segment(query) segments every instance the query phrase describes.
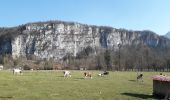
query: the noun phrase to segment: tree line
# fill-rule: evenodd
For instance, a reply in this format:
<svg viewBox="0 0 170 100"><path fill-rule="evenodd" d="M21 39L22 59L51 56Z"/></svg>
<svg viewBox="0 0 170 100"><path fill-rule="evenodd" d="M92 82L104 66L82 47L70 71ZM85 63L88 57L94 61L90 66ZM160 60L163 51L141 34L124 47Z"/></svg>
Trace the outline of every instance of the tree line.
<svg viewBox="0 0 170 100"><path fill-rule="evenodd" d="M133 71L138 70L143 71L141 70L148 71L170 71L170 52L169 50L170 48L160 47L149 47L146 45L130 46L126 45L128 46L122 46L119 51L117 48L116 50L112 49L100 49L96 55L94 55L94 50L89 47L87 48L79 54L78 55L76 58L72 57L68 57L67 61L66 59L68 65L80 65L77 67L84 67L88 69L107 70L115 70L126 71L130 70Z"/></svg>
<svg viewBox="0 0 170 100"><path fill-rule="evenodd" d="M10 54L4 54L0 55L0 64L3 64L6 69L13 68L18 66L23 68L24 69L39 69L43 70L62 69L74 69L78 70L82 68L84 69L95 70L113 70L118 71L116 70L125 71L134 71L138 70L143 71L170 71L170 48L153 47L149 47L146 45L130 46L126 45L128 46L123 46L118 49L109 48L111 49L104 48L106 49L97 48L93 49L92 47L87 47L82 51L78 53L76 57L75 57L71 54L67 53L65 57L64 58L59 60L55 60L54 58L46 59L40 59L33 55L28 55L25 57L20 57L14 60Z"/></svg>

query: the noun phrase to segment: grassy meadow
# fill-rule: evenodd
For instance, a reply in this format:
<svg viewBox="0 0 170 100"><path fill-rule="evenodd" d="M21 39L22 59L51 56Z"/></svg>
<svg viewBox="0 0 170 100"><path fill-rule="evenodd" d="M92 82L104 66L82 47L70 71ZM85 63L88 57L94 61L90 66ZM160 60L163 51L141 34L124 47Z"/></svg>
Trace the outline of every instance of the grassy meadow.
<svg viewBox="0 0 170 100"><path fill-rule="evenodd" d="M93 74L93 79L84 79L83 76L83 71L71 71L72 73L72 77L64 78L63 75L62 71L24 71L23 75L14 75L13 76L12 71L0 71L0 100L156 100L156 99L152 97L152 81L151 76L156 75L154 74L159 74L159 72L143 72L144 76L144 82L138 82L136 81L136 77L137 73L135 72L110 72L108 76L100 77L96 75L101 72L99 71L91 71ZM167 74L169 73L165 73L163 74Z"/></svg>

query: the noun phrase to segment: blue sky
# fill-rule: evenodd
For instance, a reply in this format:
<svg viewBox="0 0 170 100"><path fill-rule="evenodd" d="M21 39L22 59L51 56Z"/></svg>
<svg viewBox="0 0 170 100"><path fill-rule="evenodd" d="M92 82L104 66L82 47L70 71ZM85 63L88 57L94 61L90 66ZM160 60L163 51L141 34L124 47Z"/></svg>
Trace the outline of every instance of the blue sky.
<svg viewBox="0 0 170 100"><path fill-rule="evenodd" d="M70 21L74 21L87 24L111 26L115 28L123 28L131 30L150 30L155 32L158 34L162 35L170 31L170 0L0 0L0 27L9 27L27 23L30 22L40 21L57 20Z"/></svg>

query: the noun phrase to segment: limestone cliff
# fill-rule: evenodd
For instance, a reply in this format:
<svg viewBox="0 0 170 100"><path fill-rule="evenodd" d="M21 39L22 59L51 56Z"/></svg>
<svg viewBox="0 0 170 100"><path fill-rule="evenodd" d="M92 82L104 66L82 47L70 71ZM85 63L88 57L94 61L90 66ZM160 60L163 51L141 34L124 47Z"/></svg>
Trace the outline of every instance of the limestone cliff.
<svg viewBox="0 0 170 100"><path fill-rule="evenodd" d="M87 25L78 23L70 22L54 21L50 21L48 22L44 22L30 23L10 29L10 28L6 29L2 28L0 30L0 52L1 54L6 53L12 54L13 57L25 56L30 55L35 55L36 57L49 59L50 58L60 59L67 55L68 54L74 56L75 56L85 48L87 47L91 47L94 51L95 54L97 49L98 50L102 48L106 48L117 49L118 47L117 43L120 43L122 46L127 45L134 45L145 44L152 47L169 47L170 45L170 40L166 38L159 36L156 34L150 31L131 31L123 29L118 29L110 27L98 26ZM14 31L9 31L9 30L13 30Z"/></svg>

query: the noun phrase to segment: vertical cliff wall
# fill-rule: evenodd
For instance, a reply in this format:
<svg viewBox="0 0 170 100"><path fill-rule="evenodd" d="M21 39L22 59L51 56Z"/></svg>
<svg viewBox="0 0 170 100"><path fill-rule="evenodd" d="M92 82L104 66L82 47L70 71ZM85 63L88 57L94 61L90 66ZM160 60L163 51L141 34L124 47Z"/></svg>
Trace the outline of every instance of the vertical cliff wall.
<svg viewBox="0 0 170 100"><path fill-rule="evenodd" d="M77 23L70 22L50 21L52 22L47 22L31 23L24 25L19 30L20 33L14 33L19 31L16 31L12 34L16 34L17 35L13 38L3 39L4 35L0 35L1 40L0 45L0 53L5 53L3 52L11 53L14 58L17 57L21 56L34 55L40 58L47 58L47 59L51 58L60 59L67 55L68 54L74 56L75 56L80 52L87 47L91 47L96 53L96 50L100 50L102 48L111 48L117 49L118 47L117 43L121 43L122 46L127 45L132 45L145 44L149 46L155 47L160 46L164 47L166 46L170 46L170 40L167 39L163 37L161 37L152 32L148 31L130 31L122 29L116 29L111 27L93 26Z"/></svg>

